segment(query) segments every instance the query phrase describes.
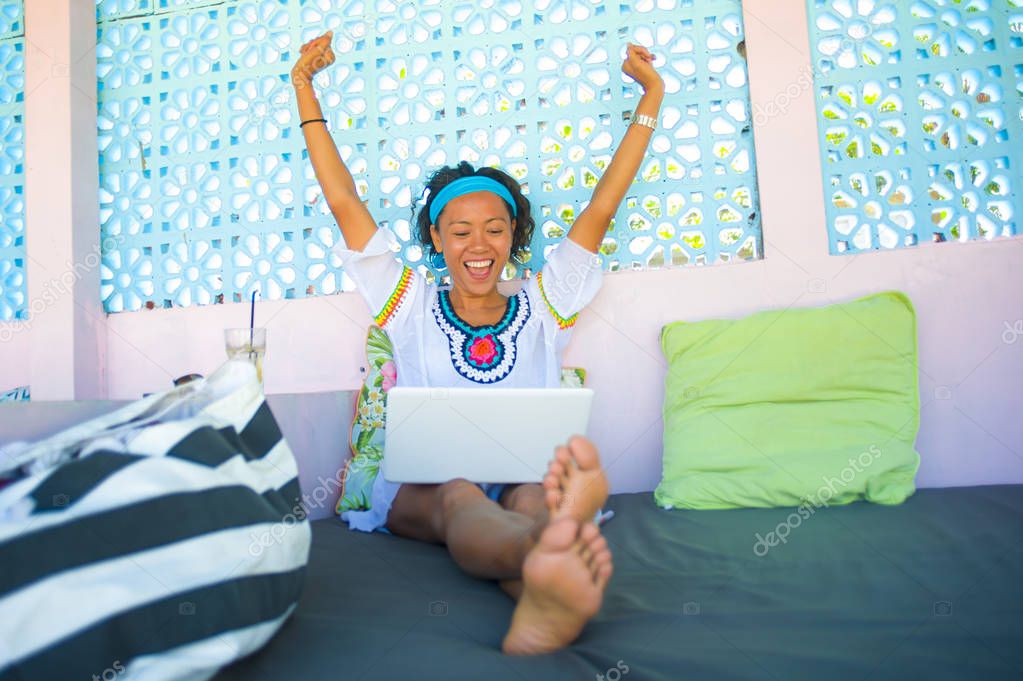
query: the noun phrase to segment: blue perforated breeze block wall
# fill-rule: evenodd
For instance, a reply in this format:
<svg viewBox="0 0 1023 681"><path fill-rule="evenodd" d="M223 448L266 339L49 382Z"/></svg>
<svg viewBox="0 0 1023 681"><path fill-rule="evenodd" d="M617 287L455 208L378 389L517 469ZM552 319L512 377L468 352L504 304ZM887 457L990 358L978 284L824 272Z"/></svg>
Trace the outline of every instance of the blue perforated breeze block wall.
<svg viewBox="0 0 1023 681"><path fill-rule="evenodd" d="M964 241L1017 235L1023 202L1020 195L1023 134L1023 4L1017 0L808 0L830 252L847 253L912 246L923 242Z"/></svg>
<svg viewBox="0 0 1023 681"><path fill-rule="evenodd" d="M25 271L24 174L24 29L22 1L0 0L0 321L27 319L28 310Z"/></svg>
<svg viewBox="0 0 1023 681"><path fill-rule="evenodd" d="M503 275L527 274L541 265L546 250L568 232L621 139L640 91L619 72L627 41L641 42L656 52L668 92L648 157L601 248L607 270L706 264L760 258L761 239L740 3L736 0L487 0L482 2L297 0L223 1L99 0L97 7L101 221L105 244L118 244L104 253L102 296L109 311L245 300L256 287L264 298L291 298L352 289L329 250L340 237L305 155L288 74L302 42L333 28L338 62L318 77L317 88L335 139L375 219L394 230L403 244L401 257L426 272L424 253L411 237L412 210L432 169L461 160L504 168L523 184L539 218L530 257L518 273L512 266Z"/></svg>

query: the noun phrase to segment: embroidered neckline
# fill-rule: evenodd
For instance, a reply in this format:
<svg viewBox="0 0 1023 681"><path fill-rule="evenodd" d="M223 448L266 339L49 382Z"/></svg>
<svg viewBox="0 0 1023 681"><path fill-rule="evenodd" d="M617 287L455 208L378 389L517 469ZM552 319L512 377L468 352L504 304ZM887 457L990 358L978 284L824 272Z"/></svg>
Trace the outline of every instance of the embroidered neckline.
<svg viewBox="0 0 1023 681"><path fill-rule="evenodd" d="M508 298L506 312L496 324L476 326L469 324L457 316L451 304L449 290L439 290L433 306L434 317L439 327L447 336L452 364L457 373L467 379L479 383L490 383L498 381L507 376L514 365L516 354L515 341L530 314L529 302L524 290Z"/></svg>
<svg viewBox="0 0 1023 681"><path fill-rule="evenodd" d="M441 302L442 310L449 322L457 326L467 333L477 335L487 332L501 332L511 321L518 305L517 296L507 297L505 303L505 311L500 319L496 324L486 325L474 325L470 324L457 315L451 302L450 295L450 289L443 289L438 292Z"/></svg>

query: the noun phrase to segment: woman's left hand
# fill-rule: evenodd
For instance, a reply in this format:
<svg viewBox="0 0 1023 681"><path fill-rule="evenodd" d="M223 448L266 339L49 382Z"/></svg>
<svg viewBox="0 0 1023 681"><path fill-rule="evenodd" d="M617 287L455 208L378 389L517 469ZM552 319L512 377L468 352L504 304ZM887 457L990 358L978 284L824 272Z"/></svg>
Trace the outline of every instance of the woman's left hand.
<svg viewBox="0 0 1023 681"><path fill-rule="evenodd" d="M642 86L645 92L657 87L663 87L663 81L653 65L654 56L646 47L629 43L627 49L627 56L622 65L622 71L635 80Z"/></svg>

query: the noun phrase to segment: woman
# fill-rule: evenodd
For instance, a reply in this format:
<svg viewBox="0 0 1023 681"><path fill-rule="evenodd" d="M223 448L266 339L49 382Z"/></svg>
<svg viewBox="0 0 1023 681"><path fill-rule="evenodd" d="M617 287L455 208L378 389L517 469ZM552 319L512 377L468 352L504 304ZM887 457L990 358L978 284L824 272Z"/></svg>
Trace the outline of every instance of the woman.
<svg viewBox="0 0 1023 681"><path fill-rule="evenodd" d="M564 241L551 251L541 272L513 297L500 294L496 284L509 259L529 246L534 224L529 203L515 180L502 171L463 164L438 170L428 182L429 194L417 220L419 238L428 252L443 257L451 279L450 289L433 284L393 258L393 233L379 229L361 199L328 131L312 83L314 75L335 61L330 32L305 44L291 73L309 156L325 198L343 234L346 247L335 250L394 346L398 386L448 386L557 387L561 356L577 315L598 291L602 275L596 252L645 155L663 97L664 84L652 65L653 56L644 48L630 44L622 70L645 89L630 126L593 194ZM459 479L440 485L398 485L376 478L370 511L344 514L352 529L389 531L405 537L446 545L457 564L470 575L495 580L518 602L502 650L513 655L551 652L571 643L599 608L612 568L611 551L592 520L606 499L609 488L594 445L578 435L556 451L542 485L478 485Z"/></svg>

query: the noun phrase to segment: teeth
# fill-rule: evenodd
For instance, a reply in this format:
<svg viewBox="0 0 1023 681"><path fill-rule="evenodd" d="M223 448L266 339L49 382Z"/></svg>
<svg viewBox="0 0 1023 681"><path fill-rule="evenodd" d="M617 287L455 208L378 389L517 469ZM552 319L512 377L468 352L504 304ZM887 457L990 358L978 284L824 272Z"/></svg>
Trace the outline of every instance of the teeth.
<svg viewBox="0 0 1023 681"><path fill-rule="evenodd" d="M486 260L484 261L474 261L466 262L466 265L471 268L482 269L490 266L494 262L491 260Z"/></svg>

